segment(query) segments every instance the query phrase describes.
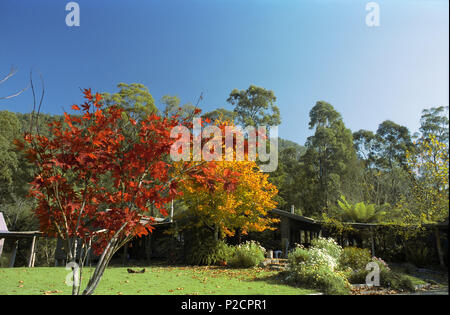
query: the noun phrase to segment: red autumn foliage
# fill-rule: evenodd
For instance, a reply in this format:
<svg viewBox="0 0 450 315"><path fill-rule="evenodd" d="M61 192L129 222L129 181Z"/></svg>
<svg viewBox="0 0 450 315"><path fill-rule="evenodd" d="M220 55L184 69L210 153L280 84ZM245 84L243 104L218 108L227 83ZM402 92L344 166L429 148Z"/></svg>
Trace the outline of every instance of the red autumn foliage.
<svg viewBox="0 0 450 315"><path fill-rule="evenodd" d="M31 185L30 193L37 199L38 205L35 211L39 219L41 230L49 236L57 236L66 240L81 238L86 244L91 243L96 253L101 254L114 235L122 240L130 237L145 235L152 229L152 218L146 217L152 204L164 215L166 215L165 204L181 195L178 185L183 176L188 175L213 190L217 182L227 182L227 187L232 188L238 174L230 174L230 178L218 178L214 171L214 163L184 163L180 177L180 168L175 175L169 156L171 146L176 139L169 137L172 128L181 124L189 128L193 125L186 120L179 120L177 116L167 118L151 115L139 122L132 120L124 121L123 109L113 106L104 108L99 93L93 95L90 89L85 89L83 93L86 100L84 104L71 106L77 113L73 115L65 113L65 124L55 122L50 125L52 135L51 140L38 134L26 134L25 139L29 145L25 147L18 142L18 147L26 151L29 161L37 166L39 171ZM123 127L125 123L137 137L130 141Z"/></svg>

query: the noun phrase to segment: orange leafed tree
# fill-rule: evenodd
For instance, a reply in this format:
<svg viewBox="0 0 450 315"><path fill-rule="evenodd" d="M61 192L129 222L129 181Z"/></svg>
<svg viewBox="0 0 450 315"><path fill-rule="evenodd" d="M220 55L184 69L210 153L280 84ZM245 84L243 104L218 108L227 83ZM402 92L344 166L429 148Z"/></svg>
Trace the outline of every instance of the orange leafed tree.
<svg viewBox="0 0 450 315"><path fill-rule="evenodd" d="M267 229L274 229L273 224L279 221L268 215L269 211L275 208L277 203L274 199L278 192L277 187L268 181L268 174L262 173L256 162L248 160L248 142L244 141L245 148L244 161L226 161L223 155L222 161L209 162L214 166L214 176L223 180L216 181L213 190L204 177L198 178L191 176L187 177L180 185L183 199L188 208L188 215L192 215L200 219L200 224L216 232L216 237L233 236L238 229L243 235L253 231L263 231ZM236 141L231 148L226 148L224 137L222 143L222 152L224 156L227 150L233 150L236 155ZM224 132L226 126L230 126L230 123L218 120L214 123ZM227 178L235 178L231 183Z"/></svg>
<svg viewBox="0 0 450 315"><path fill-rule="evenodd" d="M238 228L244 235L251 231L263 231L267 229L273 229L272 224L277 222L277 220L268 216L268 212L276 207L276 203L273 199L277 193L277 188L267 180L268 175L260 172L255 162L250 161L230 162L224 161L222 162L215 162L217 165L215 171L217 176L222 176L227 177L232 171L240 174L233 190L229 190L226 183L221 183L212 191L207 185L197 182L194 178L189 178L181 183L181 187L183 194L183 199L187 205L190 213L198 217L204 225L218 232L223 236L232 236Z"/></svg>

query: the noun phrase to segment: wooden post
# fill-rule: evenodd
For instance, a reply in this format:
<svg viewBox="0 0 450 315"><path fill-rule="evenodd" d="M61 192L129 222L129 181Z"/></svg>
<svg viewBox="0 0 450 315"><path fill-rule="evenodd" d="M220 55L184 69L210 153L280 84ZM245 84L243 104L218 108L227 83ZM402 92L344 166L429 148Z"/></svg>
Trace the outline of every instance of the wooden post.
<svg viewBox="0 0 450 315"><path fill-rule="evenodd" d="M302 244L302 230L299 230L299 244Z"/></svg>
<svg viewBox="0 0 450 315"><path fill-rule="evenodd" d="M370 228L370 238L371 244L372 256L375 256L375 250L374 237L372 228Z"/></svg>
<svg viewBox="0 0 450 315"><path fill-rule="evenodd" d="M34 267L33 256L34 258L35 250L36 236L33 236L32 241L31 247L30 249L30 253L28 261L28 266L29 268Z"/></svg>
<svg viewBox="0 0 450 315"><path fill-rule="evenodd" d="M11 268L14 267L15 260L18 248L18 244L19 240L17 238L14 242L13 250L11 255L9 267Z"/></svg>
<svg viewBox="0 0 450 315"><path fill-rule="evenodd" d="M288 251L287 251L289 244L288 238L282 238L282 252L283 258L286 258L288 254ZM277 258L279 258L278 256Z"/></svg>
<svg viewBox="0 0 450 315"><path fill-rule="evenodd" d="M436 240L437 251L438 253L440 266L443 267L445 267L444 258L442 249L440 239L440 233L438 227L435 227L434 229Z"/></svg>
<svg viewBox="0 0 450 315"><path fill-rule="evenodd" d="M290 225L289 218L283 217L282 216L280 226L281 232L281 249L283 253L283 257L287 257L287 248L289 247L290 237Z"/></svg>
<svg viewBox="0 0 450 315"><path fill-rule="evenodd" d="M1 258L3 250L3 246L5 239L0 238L0 258Z"/></svg>

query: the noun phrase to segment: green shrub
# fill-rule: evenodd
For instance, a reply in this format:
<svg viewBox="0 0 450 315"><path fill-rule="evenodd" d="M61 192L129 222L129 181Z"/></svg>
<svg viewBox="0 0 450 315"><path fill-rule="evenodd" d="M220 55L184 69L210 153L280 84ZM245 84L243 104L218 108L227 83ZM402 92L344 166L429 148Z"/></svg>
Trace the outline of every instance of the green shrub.
<svg viewBox="0 0 450 315"><path fill-rule="evenodd" d="M376 262L380 269L380 286L382 287L400 291L415 291L415 287L411 279L407 276L403 274L396 272L392 271L389 267L383 260L379 258L373 257L371 262ZM364 284L366 281L366 277L369 272L371 272L364 269L355 270L347 274L348 279L350 283L355 284Z"/></svg>
<svg viewBox="0 0 450 315"><path fill-rule="evenodd" d="M381 272L390 272L391 270L387 264L381 258L373 257L369 257L368 261L364 261L366 255L361 252L352 256L356 259L347 259L342 256L341 259L341 268L347 268L346 272L348 280L352 284L362 284L366 283L366 277L371 270L366 270L366 265L370 262L375 262L379 266L380 276L380 285L382 285L381 280ZM351 261L347 265L342 261ZM358 247L357 250L353 251L350 250L349 252L358 252ZM358 268L352 268L351 264L355 265L352 267L358 266ZM361 258L359 260L355 258Z"/></svg>
<svg viewBox="0 0 450 315"><path fill-rule="evenodd" d="M405 291L415 291L415 287L411 279L403 274L398 273L393 271L384 269L380 271L380 283L382 287L389 288L394 290Z"/></svg>
<svg viewBox="0 0 450 315"><path fill-rule="evenodd" d="M346 273L349 283L354 284L362 284L366 283L366 276L370 272L364 269L360 269L358 270L351 270Z"/></svg>
<svg viewBox="0 0 450 315"><path fill-rule="evenodd" d="M364 270L367 264L372 261L371 252L367 249L363 249L355 247L347 247L343 249L343 250L339 260L339 264L341 269L350 268L355 271L360 270Z"/></svg>
<svg viewBox="0 0 450 315"><path fill-rule="evenodd" d="M376 257L372 257L372 262L373 262L377 263L380 268L380 271L391 271L391 270L388 265L383 259Z"/></svg>
<svg viewBox="0 0 450 315"><path fill-rule="evenodd" d="M238 268L247 268L254 267L260 264L264 260L265 256L265 249L256 242L252 241L248 241L245 243L241 244L234 247L230 256L227 261L228 265Z"/></svg>
<svg viewBox="0 0 450 315"><path fill-rule="evenodd" d="M308 250L302 246L298 246L288 254L288 264L292 266L297 265L301 263L306 263L309 259L310 261L310 256L311 256Z"/></svg>
<svg viewBox="0 0 450 315"><path fill-rule="evenodd" d="M228 260L232 252L232 248L223 241L218 241L210 239L205 239L197 248L193 248L186 254L186 263L193 265L219 265Z"/></svg>

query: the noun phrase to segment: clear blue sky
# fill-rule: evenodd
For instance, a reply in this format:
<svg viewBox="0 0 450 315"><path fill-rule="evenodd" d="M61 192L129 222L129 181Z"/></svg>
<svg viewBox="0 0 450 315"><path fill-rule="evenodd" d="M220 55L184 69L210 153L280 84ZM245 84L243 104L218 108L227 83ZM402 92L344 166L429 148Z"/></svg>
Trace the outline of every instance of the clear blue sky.
<svg viewBox="0 0 450 315"><path fill-rule="evenodd" d="M369 1L333 0L326 1L210 0L157 1L153 0L78 0L81 11L81 26L69 28L65 23L65 0L0 0L0 76L6 74L13 64L19 69L18 74L0 87L0 95L5 95L27 85L31 68L42 73L47 85L43 112L57 114L82 100L79 88L91 87L95 91L114 92L118 82L138 82L147 85L156 101L166 94L178 95L183 103L194 102L202 91L205 95L200 107L206 111L219 107L231 108L225 99L233 88L244 89L253 84L274 90L282 117L280 136L302 144L311 133L308 129L309 111L318 99L328 101L341 113L347 126L354 131L361 129L375 130L383 120L390 119L416 132L422 108L449 104L449 41L449 4L447 0L401 0L379 1L381 27L371 29L365 25L365 4ZM0 109L28 113L32 108L32 96L30 90L16 98L0 102Z"/></svg>

